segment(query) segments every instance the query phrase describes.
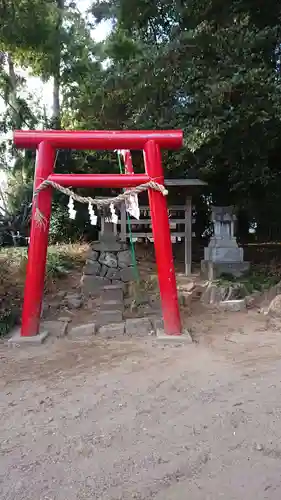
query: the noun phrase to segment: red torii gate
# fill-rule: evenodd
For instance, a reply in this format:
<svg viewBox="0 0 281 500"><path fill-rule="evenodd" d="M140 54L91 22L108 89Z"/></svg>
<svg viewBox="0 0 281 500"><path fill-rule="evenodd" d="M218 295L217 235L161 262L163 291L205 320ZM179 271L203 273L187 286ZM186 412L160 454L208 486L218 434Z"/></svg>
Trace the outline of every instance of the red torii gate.
<svg viewBox="0 0 281 500"><path fill-rule="evenodd" d="M160 131L57 131L53 130L33 131L22 131L14 131L14 144L19 148L37 148L37 156L34 183L34 191L47 179L63 186L82 187L132 188L153 180L158 183L164 185L164 178L161 157L161 149L177 150L183 145L183 132L170 130ZM40 225L35 220L35 204L33 204L29 250L22 317L21 337L32 337L39 333L41 310L43 297L45 272L52 198L52 191L49 187L39 193L37 201L37 205L46 220L46 224ZM181 323L178 303L176 283L166 199L160 192L149 189L149 200L161 299L165 333L169 335L181 335ZM57 149L96 150L144 150L145 174L54 174L55 157Z"/></svg>

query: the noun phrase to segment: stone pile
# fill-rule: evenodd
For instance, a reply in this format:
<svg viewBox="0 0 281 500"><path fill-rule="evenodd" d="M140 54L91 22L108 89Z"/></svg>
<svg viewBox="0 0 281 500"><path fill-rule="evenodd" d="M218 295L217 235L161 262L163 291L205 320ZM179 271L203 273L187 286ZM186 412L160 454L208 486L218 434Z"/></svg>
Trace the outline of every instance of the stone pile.
<svg viewBox="0 0 281 500"><path fill-rule="evenodd" d="M107 325L115 325L115 330L122 330L124 307L124 293L125 285L135 279L135 271L132 262L132 256L127 244L121 241L114 232L114 228L112 224L103 222L103 231L99 235L99 240L94 242L91 247L84 269L81 281L81 289L82 295L86 298L100 296L100 307L96 319L97 328L109 329Z"/></svg>
<svg viewBox="0 0 281 500"><path fill-rule="evenodd" d="M99 241L94 242L87 259L83 274L81 283L84 296L99 294L101 290L106 286L114 284L127 283L134 280L135 275L132 260L131 253L126 243L120 242L115 235L111 234L107 235L101 235Z"/></svg>

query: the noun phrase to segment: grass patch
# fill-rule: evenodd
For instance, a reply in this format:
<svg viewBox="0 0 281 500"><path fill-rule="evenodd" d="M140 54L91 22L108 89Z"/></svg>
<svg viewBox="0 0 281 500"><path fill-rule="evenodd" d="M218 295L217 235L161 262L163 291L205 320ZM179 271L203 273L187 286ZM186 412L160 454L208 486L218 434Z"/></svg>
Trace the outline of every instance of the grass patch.
<svg viewBox="0 0 281 500"><path fill-rule="evenodd" d="M4 248L0 250L0 336L7 334L15 325L19 323L22 304L25 278L27 261L27 248ZM49 247L46 269L45 286L45 291L48 291L57 280L67 276L73 269L81 267L85 260L85 255L88 247L85 245L57 245Z"/></svg>
<svg viewBox="0 0 281 500"><path fill-rule="evenodd" d="M274 262L269 263L271 264L265 265L259 265L251 266L250 270L241 277L240 278L236 278L231 275L225 274L220 277L216 282L222 286L228 286L232 284L240 284L244 287L248 294L251 294L256 291L262 292L267 290L281 281L281 268L279 263L278 265Z"/></svg>

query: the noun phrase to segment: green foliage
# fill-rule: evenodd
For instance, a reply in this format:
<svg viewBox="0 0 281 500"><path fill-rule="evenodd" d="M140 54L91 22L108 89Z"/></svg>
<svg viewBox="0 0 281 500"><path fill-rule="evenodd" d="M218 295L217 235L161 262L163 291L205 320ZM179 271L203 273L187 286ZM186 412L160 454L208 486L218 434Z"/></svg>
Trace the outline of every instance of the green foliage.
<svg viewBox="0 0 281 500"><path fill-rule="evenodd" d="M67 205L68 201L65 196L59 196L53 205L49 236L51 243L64 242L72 242L86 240L93 240L97 239L97 228L90 225L88 210L88 206L79 204L79 208L77 211L76 219L74 220L69 219L68 210Z"/></svg>
<svg viewBox="0 0 281 500"><path fill-rule="evenodd" d="M105 2L94 2L92 11L98 21L111 17L114 28L106 47L113 63L106 72L114 82L114 95L122 103L125 114L124 124L131 128L182 128L185 133L185 146L178 154L171 154L165 159L171 172L176 176L189 175L189 170L208 181L214 204L233 204L247 211L250 220L259 221L259 230L264 234L269 216L277 222L280 218L281 186L279 171L280 153L280 114L281 104L280 81L276 74L274 51L280 41L279 21L281 14L281 3L275 0L266 3L261 0L224 0L186 1L110 0ZM106 84L108 101L111 96L107 77ZM261 206L267 215L261 213Z"/></svg>
<svg viewBox="0 0 281 500"><path fill-rule="evenodd" d="M281 122L280 115L281 104L280 79L276 71L274 50L280 42L280 29L281 3L276 0L208 0L101 0L93 2L90 15L83 16L79 11L79 3L63 0L29 0L5 0L1 8L3 22L0 28L0 48L24 67L29 67L44 80L54 76L57 99L54 103L53 119L44 125L83 129L154 128L182 128L185 133L185 147L178 152L164 155L165 166L170 176L200 176L209 183L212 202L218 204L234 204L247 215L248 219L257 221L260 236L266 238L277 237L281 206L280 147ZM43 120L30 100L20 100L19 93L26 83L17 76L12 83L11 72L6 73L0 56L0 65L2 69L0 85L7 103L16 102L17 114L10 112L3 115L0 126L5 131L16 125L34 127ZM103 153L92 155L66 152L63 159L61 154L56 167L57 171L111 171L115 168L113 160ZM74 234L66 221L65 212L55 201L51 230L52 237L74 238L82 236L87 219L85 213L78 223L80 229ZM92 38L90 29L93 23L97 23L107 19L112 21L112 33L103 43L97 44ZM26 173L28 161L20 155L15 164ZM268 218L273 219L272 230L268 230ZM62 96L61 109L58 100L58 95ZM137 157L137 170L140 163Z"/></svg>
<svg viewBox="0 0 281 500"><path fill-rule="evenodd" d="M267 290L271 287L277 284L281 279L281 272L278 266L274 262L268 265L252 266L250 270L241 277L240 278L236 278L231 275L225 274L221 276L219 280L215 281L222 286L228 286L232 284L239 284L243 287L247 294L251 294L256 291L263 292Z"/></svg>
<svg viewBox="0 0 281 500"><path fill-rule="evenodd" d="M0 336L4 335L10 331L15 325L19 323L22 304L24 282L27 259L27 250L23 248L0 249ZM49 246L46 270L45 287L47 292L52 283L59 278L67 277L71 271L78 266L80 267L84 261L83 248L78 246L64 245Z"/></svg>
<svg viewBox="0 0 281 500"><path fill-rule="evenodd" d="M0 33L0 49L14 52L15 47L19 55L23 56L26 51L32 52L35 54L45 54L49 45L50 35L52 31L52 26L55 16L55 2L52 0L46 0L43 2L39 0L2 0L0 7L1 24Z"/></svg>

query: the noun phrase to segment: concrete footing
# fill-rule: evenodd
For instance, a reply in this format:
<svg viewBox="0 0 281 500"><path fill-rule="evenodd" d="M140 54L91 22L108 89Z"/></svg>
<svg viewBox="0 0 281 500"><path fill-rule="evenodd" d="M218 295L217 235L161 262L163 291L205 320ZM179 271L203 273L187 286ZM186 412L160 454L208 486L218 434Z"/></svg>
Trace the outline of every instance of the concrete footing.
<svg viewBox="0 0 281 500"><path fill-rule="evenodd" d="M48 331L42 331L38 334L33 336L29 336L29 337L20 335L20 329L16 329L18 330L15 330L12 336L8 341L8 345L12 347L30 345L39 345L43 343L46 339L48 337L49 333Z"/></svg>
<svg viewBox="0 0 281 500"><path fill-rule="evenodd" d="M185 330L181 335L169 335L165 334L164 330L160 329L157 329L156 334L156 340L162 343L173 344L190 344L193 342L191 336L188 331Z"/></svg>

